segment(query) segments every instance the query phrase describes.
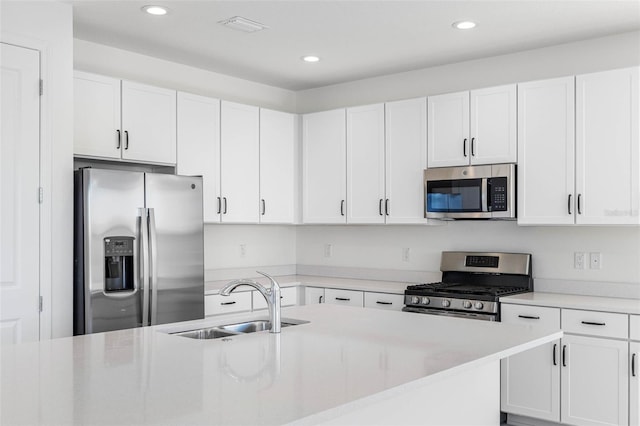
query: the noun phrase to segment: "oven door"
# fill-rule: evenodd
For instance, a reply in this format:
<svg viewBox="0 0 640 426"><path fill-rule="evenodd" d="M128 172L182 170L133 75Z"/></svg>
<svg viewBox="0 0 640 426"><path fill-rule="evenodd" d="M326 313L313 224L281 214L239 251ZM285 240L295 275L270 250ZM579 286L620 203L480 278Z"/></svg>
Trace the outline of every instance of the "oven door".
<svg viewBox="0 0 640 426"><path fill-rule="evenodd" d="M409 306L405 306L402 310L405 312L411 312L424 314L437 315L443 316L464 318L481 320L490 321L499 321L499 318L497 314L487 314L468 312L455 311L451 310L451 311L436 309L413 307Z"/></svg>

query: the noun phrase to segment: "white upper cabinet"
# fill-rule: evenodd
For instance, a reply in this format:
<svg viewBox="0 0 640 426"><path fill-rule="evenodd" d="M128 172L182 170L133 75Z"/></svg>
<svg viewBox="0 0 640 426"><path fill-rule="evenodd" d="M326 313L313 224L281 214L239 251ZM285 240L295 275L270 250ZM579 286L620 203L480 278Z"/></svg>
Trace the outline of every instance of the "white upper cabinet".
<svg viewBox="0 0 640 426"><path fill-rule="evenodd" d="M639 82L640 67L629 68L576 76L576 180L577 224L640 224L640 192L639 95L640 91Z"/></svg>
<svg viewBox="0 0 640 426"><path fill-rule="evenodd" d="M470 96L470 164L478 164L513 163L517 162L516 95L516 84L471 91Z"/></svg>
<svg viewBox="0 0 640 426"><path fill-rule="evenodd" d="M506 85L497 87L434 96L428 97L428 167L462 166L478 164L514 163L517 159L516 122L516 85Z"/></svg>
<svg viewBox="0 0 640 426"><path fill-rule="evenodd" d="M385 223L385 218L385 117L384 103L347 109L347 223Z"/></svg>
<svg viewBox="0 0 640 426"><path fill-rule="evenodd" d="M260 109L260 223L294 223L295 204L296 174L295 168L296 160L296 128L297 115L265 109Z"/></svg>
<svg viewBox="0 0 640 426"><path fill-rule="evenodd" d="M74 155L119 159L121 158L121 151L122 137L121 133L120 94L120 80L78 71L74 72Z"/></svg>
<svg viewBox="0 0 640 426"><path fill-rule="evenodd" d="M428 167L463 166L469 164L469 91L428 97Z"/></svg>
<svg viewBox="0 0 640 426"><path fill-rule="evenodd" d="M574 145L575 141L574 124L574 77L561 78L518 84L518 161L517 174L518 196L517 215L519 224L573 224L575 213L573 205L574 177Z"/></svg>
<svg viewBox="0 0 640 426"><path fill-rule="evenodd" d="M130 160L174 164L176 160L176 91L126 81L122 81L122 115L123 145L122 158Z"/></svg>
<svg viewBox="0 0 640 426"><path fill-rule="evenodd" d="M348 207L346 200L346 128L345 109L327 111L303 115L303 223L346 223L346 214Z"/></svg>
<svg viewBox="0 0 640 426"><path fill-rule="evenodd" d="M163 164L176 164L176 91L76 71L74 77L74 155Z"/></svg>
<svg viewBox="0 0 640 426"><path fill-rule="evenodd" d="M260 163L259 150L259 111L257 107L222 101L221 106L221 204L222 222L231 223L259 223L259 178Z"/></svg>
<svg viewBox="0 0 640 426"><path fill-rule="evenodd" d="M386 160L386 196L385 205L386 223L425 223L424 212L424 199L423 172L427 165L427 98L414 99L385 103Z"/></svg>
<svg viewBox="0 0 640 426"><path fill-rule="evenodd" d="M177 173L181 175L201 175L203 179L203 214L204 222L220 222L220 216L220 152L220 100L184 93L177 93Z"/></svg>

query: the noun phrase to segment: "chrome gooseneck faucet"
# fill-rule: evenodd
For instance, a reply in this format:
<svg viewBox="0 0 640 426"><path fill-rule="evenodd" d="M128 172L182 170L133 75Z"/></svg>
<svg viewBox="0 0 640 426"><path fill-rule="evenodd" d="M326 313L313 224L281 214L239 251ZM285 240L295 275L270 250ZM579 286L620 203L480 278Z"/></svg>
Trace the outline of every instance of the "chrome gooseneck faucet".
<svg viewBox="0 0 640 426"><path fill-rule="evenodd" d="M259 291L267 301L271 326L270 333L280 333L281 329L281 294L280 287L276 280L269 275L259 271L255 271L269 279L271 283L271 287L268 289L259 283L255 281L247 279L241 279L232 281L227 284L220 290L220 294L224 296L229 296L231 292L237 288L238 286L245 285L252 287Z"/></svg>

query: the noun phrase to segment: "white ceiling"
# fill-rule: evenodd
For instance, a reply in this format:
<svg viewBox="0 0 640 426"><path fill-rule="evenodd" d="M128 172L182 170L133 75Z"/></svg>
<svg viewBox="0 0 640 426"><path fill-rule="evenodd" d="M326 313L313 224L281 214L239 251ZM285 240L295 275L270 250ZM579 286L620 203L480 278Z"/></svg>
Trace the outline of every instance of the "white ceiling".
<svg viewBox="0 0 640 426"><path fill-rule="evenodd" d="M154 1L106 1L68 0L74 7L74 37L292 90L299 90L507 53L640 29L640 1L636 0L549 0L466 0L416 0L358 1L300 0ZM269 29L254 33L243 33L221 26L217 22L234 16L241 16L267 25ZM171 9L167 16L155 17L140 11L145 4L161 4ZM474 30L462 31L451 28L452 22L467 19L478 23ZM321 56L321 63L306 64L299 58L308 54Z"/></svg>

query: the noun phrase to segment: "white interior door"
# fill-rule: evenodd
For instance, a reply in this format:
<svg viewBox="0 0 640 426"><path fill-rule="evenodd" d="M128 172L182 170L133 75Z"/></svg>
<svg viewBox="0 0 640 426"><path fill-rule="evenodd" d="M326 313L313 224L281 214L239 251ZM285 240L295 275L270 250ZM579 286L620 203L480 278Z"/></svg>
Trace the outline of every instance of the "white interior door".
<svg viewBox="0 0 640 426"><path fill-rule="evenodd" d="M39 196L39 117L40 103L39 90L40 60L38 51L0 43L1 86L0 197L0 285L0 344L39 340Z"/></svg>

